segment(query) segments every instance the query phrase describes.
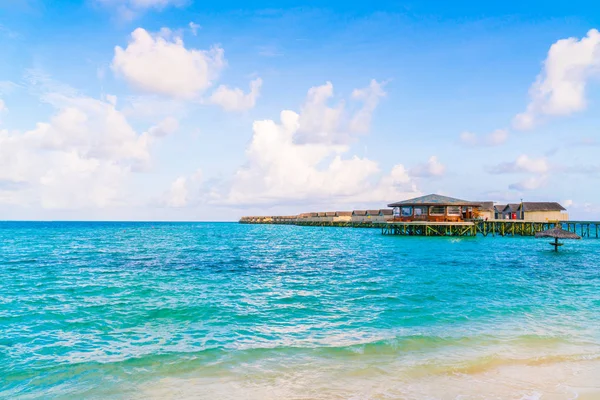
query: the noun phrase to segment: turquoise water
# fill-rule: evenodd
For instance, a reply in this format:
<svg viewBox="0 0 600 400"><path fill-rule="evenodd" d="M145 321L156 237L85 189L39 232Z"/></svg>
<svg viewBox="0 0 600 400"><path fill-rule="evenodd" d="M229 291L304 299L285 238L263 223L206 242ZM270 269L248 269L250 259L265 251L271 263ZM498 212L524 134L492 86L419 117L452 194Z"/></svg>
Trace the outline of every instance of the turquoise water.
<svg viewBox="0 0 600 400"><path fill-rule="evenodd" d="M559 253L552 252L547 240L527 238L427 238L382 236L377 229L332 228L204 223L30 223L0 222L0 398L163 398L420 399L510 398L521 399L600 398L600 240L567 241Z"/></svg>

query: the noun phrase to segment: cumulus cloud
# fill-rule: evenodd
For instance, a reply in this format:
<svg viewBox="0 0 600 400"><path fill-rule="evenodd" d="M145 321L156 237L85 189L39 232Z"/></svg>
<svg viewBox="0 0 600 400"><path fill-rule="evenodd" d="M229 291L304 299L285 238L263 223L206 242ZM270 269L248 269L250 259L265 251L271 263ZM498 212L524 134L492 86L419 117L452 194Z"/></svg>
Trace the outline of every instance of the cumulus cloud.
<svg viewBox="0 0 600 400"><path fill-rule="evenodd" d="M284 203L301 203L305 205L327 201L330 207L336 204L350 204L355 205L362 202L382 202L405 198L419 192L404 166L400 164L394 166L390 173L383 175L377 162L361 157L348 155L349 146L330 140L297 141L298 136L323 139L319 135L308 131L308 127L321 132L323 127L334 128L338 126L337 109L328 107L323 100L331 96L333 86L329 83L309 90L307 100L299 113L287 110L281 112L279 124L273 120L255 121L253 125L253 136L246 153L247 162L235 175L224 203L239 205L272 205Z"/></svg>
<svg viewBox="0 0 600 400"><path fill-rule="evenodd" d="M514 128L523 130L533 128L542 120L550 116L565 116L586 109L586 87L590 79L600 77L600 32L592 28L583 39L571 38L559 40L551 46L541 72L529 90L530 101L525 112L517 115L513 121Z"/></svg>
<svg viewBox="0 0 600 400"><path fill-rule="evenodd" d="M168 190L163 195L161 205L172 208L181 208L189 206L195 201L197 202L200 189L200 185L202 182L202 170L198 170L189 176L181 176L175 179L171 184Z"/></svg>
<svg viewBox="0 0 600 400"><path fill-rule="evenodd" d="M370 84L367 88L361 89L355 89L352 94L352 99L363 102L363 107L359 109L351 119L349 129L353 132L369 132L372 115L379 102L380 98L384 97L386 94L383 89L383 85L374 80L371 80Z"/></svg>
<svg viewBox="0 0 600 400"><path fill-rule="evenodd" d="M548 172L550 168L546 158L531 158L524 154L518 157L515 161L502 163L492 167L488 168L488 172L495 174L518 173L532 173L543 174Z"/></svg>
<svg viewBox="0 0 600 400"><path fill-rule="evenodd" d="M262 84L262 80L259 78L250 81L250 91L246 95L241 89L237 88L232 89L225 85L219 86L212 94L209 99L209 102L220 106L227 111L244 111L253 108L259 95Z"/></svg>
<svg viewBox="0 0 600 400"><path fill-rule="evenodd" d="M0 187L0 201L26 206L32 203L53 209L63 209L96 207L100 208L122 204L128 200L123 195L132 173L147 169L151 163L150 147L155 137L150 132L138 133L132 128L123 113L116 109L114 103L83 96L73 96L69 93L52 92L44 94L43 99L57 109L48 122L40 122L32 129L24 132L0 130L0 182L11 183Z"/></svg>
<svg viewBox="0 0 600 400"><path fill-rule="evenodd" d="M427 162L423 164L418 165L414 167L410 170L410 175L414 177L440 177L445 173L446 167L440 162L436 156L431 156Z"/></svg>
<svg viewBox="0 0 600 400"><path fill-rule="evenodd" d="M543 175L541 176L533 176L525 179L519 182L515 183L509 185L509 189L521 191L529 191L538 189L546 184L547 180L547 176Z"/></svg>
<svg viewBox="0 0 600 400"><path fill-rule="evenodd" d="M352 100L358 105L358 109L349 109L343 100L334 106L328 106L329 102L334 95L332 82L328 82L324 85L313 87L309 90L306 100L302 106L299 115L299 124L295 138L298 143L303 144L316 143L345 145L349 143L359 134L368 132L372 114L381 98L385 95L382 85L373 79L369 86L363 89L355 89L352 94Z"/></svg>
<svg viewBox="0 0 600 400"><path fill-rule="evenodd" d="M184 177L178 177L171 185L170 189L167 194L166 199L166 206L171 207L177 208L186 206L188 203L188 196L187 179Z"/></svg>
<svg viewBox="0 0 600 400"><path fill-rule="evenodd" d="M152 34L141 28L137 28L131 35L131 39L125 49L115 46L115 52L111 67L116 74L122 77L135 88L145 92L168 96L181 99L193 99L202 93L211 86L225 64L223 49L217 46L207 50L186 49L182 38L164 27L158 34Z"/></svg>
<svg viewBox="0 0 600 400"><path fill-rule="evenodd" d="M498 146L505 143L508 138L509 134L507 130L502 129L498 129L486 135L481 135L481 136L471 132L462 132L460 135L460 142L466 146L475 147L489 147Z"/></svg>
<svg viewBox="0 0 600 400"><path fill-rule="evenodd" d="M159 122L156 126L151 127L148 131L148 135L149 134L154 137L164 137L172 134L178 129L179 125L178 120L172 117L168 117L163 120Z"/></svg>

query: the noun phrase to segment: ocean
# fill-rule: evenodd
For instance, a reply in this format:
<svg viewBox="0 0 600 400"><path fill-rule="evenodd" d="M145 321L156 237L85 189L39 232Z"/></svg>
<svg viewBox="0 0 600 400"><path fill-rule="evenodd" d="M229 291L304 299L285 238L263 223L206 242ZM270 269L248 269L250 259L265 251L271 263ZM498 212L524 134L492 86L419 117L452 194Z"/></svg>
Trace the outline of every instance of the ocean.
<svg viewBox="0 0 600 400"><path fill-rule="evenodd" d="M600 399L600 240L567 241L558 253L553 252L548 239L486 237L462 238L382 236L378 229L334 228L208 223L1 222L0 227L0 399L512 399Z"/></svg>

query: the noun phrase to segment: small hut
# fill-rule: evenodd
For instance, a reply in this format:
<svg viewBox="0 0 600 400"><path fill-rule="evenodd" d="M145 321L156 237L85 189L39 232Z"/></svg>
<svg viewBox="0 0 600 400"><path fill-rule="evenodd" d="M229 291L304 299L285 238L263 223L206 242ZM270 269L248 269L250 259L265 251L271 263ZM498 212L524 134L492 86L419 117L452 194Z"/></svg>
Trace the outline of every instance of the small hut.
<svg viewBox="0 0 600 400"><path fill-rule="evenodd" d="M319 222L326 222L327 220L327 213L325 212L318 212L317 215L316 221Z"/></svg>
<svg viewBox="0 0 600 400"><path fill-rule="evenodd" d="M566 209L560 204L556 202L522 202L518 207L517 211L520 219L527 221L541 222L550 221L565 221L569 219Z"/></svg>
<svg viewBox="0 0 600 400"><path fill-rule="evenodd" d="M506 204L500 204L494 206L494 219L504 219L503 215L503 211L506 206Z"/></svg>
<svg viewBox="0 0 600 400"><path fill-rule="evenodd" d="M382 221L385 222L393 220L394 216L393 213L393 209L380 209L379 212L379 217L382 218Z"/></svg>
<svg viewBox="0 0 600 400"><path fill-rule="evenodd" d="M308 222L316 222L319 220L318 217L318 213L312 212L308 212L310 213L306 213L306 217L303 220L303 221Z"/></svg>
<svg viewBox="0 0 600 400"><path fill-rule="evenodd" d="M474 202L479 205L479 207L476 213L480 219L485 220L492 220L496 218L494 205L492 201L476 201L478 202Z"/></svg>
<svg viewBox="0 0 600 400"><path fill-rule="evenodd" d="M581 239L580 236L572 232L562 229L560 224L549 230L535 233L535 238L546 238L544 237L554 238L554 241L549 243L554 246L556 252L558 251L558 247L564 244L559 242L559 239Z"/></svg>
<svg viewBox="0 0 600 400"><path fill-rule="evenodd" d="M368 221L367 216L367 211L365 210L355 210L352 212L352 216L351 218L352 222L364 222Z"/></svg>
<svg viewBox="0 0 600 400"><path fill-rule="evenodd" d="M333 212L326 212L326 221L331 222L333 221L336 216L336 212L335 211Z"/></svg>
<svg viewBox="0 0 600 400"><path fill-rule="evenodd" d="M513 203L511 203L506 205L502 211L502 219L507 219L511 220L520 219L519 216L519 204Z"/></svg>
<svg viewBox="0 0 600 400"><path fill-rule="evenodd" d="M335 213L336 215L333 219L334 222L348 222L352 221L352 212L350 211L338 211Z"/></svg>
<svg viewBox="0 0 600 400"><path fill-rule="evenodd" d="M366 215L367 217L367 221L372 222L380 222L379 219L379 209L375 210L367 210L367 214Z"/></svg>
<svg viewBox="0 0 600 400"><path fill-rule="evenodd" d="M388 207L394 208L394 214L398 216L397 219L404 221L421 221L444 222L459 222L474 218L474 210L478 210L480 206L478 203L434 194L424 196L389 204Z"/></svg>

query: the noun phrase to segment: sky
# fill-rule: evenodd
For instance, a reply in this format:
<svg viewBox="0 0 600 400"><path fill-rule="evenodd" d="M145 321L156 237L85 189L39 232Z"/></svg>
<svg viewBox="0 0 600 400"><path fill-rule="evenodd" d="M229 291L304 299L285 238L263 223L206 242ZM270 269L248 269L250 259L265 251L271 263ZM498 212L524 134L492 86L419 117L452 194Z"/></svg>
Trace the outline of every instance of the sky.
<svg viewBox="0 0 600 400"><path fill-rule="evenodd" d="M0 0L0 220L112 220L233 221L244 215L290 215L303 212L383 208L389 203L434 192L477 202L558 201L566 207L572 219L600 220L600 2L556 2L406 1L353 2L225 1L210 3L193 0Z"/></svg>

